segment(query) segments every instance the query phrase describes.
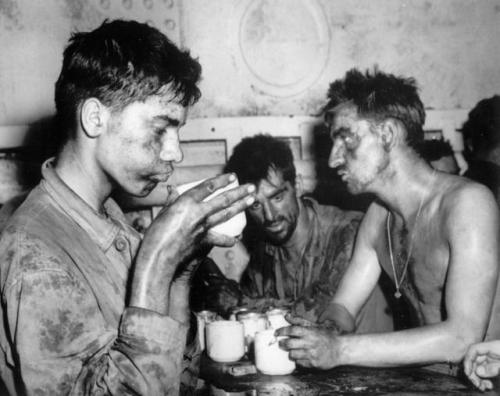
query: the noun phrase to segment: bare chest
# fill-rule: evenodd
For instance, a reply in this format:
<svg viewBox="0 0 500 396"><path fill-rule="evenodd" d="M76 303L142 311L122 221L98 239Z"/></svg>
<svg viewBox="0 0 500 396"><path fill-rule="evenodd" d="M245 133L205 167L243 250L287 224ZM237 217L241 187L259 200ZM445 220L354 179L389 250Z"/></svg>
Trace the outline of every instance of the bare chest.
<svg viewBox="0 0 500 396"><path fill-rule="evenodd" d="M446 242L439 231L439 227L431 222L427 224L419 225L413 232L397 226L380 236L377 247L377 252L379 263L392 281L396 297L404 296L409 303L416 316L416 321L421 324L435 323L443 320L446 316L444 305L444 298L446 278L449 260L449 250Z"/></svg>

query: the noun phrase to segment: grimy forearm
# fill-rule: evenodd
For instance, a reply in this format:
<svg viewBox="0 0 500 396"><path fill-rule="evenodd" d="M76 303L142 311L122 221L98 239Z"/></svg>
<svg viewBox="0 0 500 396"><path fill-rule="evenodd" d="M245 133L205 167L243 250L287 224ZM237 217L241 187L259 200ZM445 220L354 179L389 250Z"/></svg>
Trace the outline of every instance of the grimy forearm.
<svg viewBox="0 0 500 396"><path fill-rule="evenodd" d="M480 335L475 338L471 336L463 336L458 329L452 329L449 323L443 322L438 324L426 326L420 328L388 333L360 335L349 335L338 337L341 341L341 365L355 365L377 367L439 363L444 362L457 362L461 361L470 343L476 342L480 339Z"/></svg>
<svg viewBox="0 0 500 396"><path fill-rule="evenodd" d="M129 306L144 308L158 313L164 315L168 314L170 304L169 299L170 285L173 278L176 266L167 264L176 258L159 249L147 249L146 246L142 246L138 253L133 271L133 277L129 302Z"/></svg>
<svg viewBox="0 0 500 396"><path fill-rule="evenodd" d="M190 285L185 282L174 282L170 288L170 295L168 311L168 315L173 319L177 320L178 322L188 324L190 317L189 297L190 291Z"/></svg>

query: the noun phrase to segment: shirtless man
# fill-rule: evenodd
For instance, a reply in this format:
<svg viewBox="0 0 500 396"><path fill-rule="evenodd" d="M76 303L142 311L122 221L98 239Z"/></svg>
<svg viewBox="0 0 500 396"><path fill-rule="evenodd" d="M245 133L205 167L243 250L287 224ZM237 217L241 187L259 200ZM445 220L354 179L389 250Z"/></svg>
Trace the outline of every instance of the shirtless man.
<svg viewBox="0 0 500 396"><path fill-rule="evenodd" d="M413 79L405 79L377 71L364 73L351 69L344 78L331 84L326 114L333 142L329 165L336 168L352 193L371 192L378 198L369 208L361 224L350 265L339 286L333 301L349 315L355 318L384 270L394 282L396 297L406 299L411 307L415 328L388 333L359 335L340 335L329 329L304 327L292 319L294 326L278 330L278 335L290 337L280 343L299 364L327 369L340 365L385 366L460 362L468 346L484 338L498 336L500 328L497 317L490 319L498 273L498 213L493 195L484 187L460 177L435 171L413 150L422 137L425 112Z"/></svg>

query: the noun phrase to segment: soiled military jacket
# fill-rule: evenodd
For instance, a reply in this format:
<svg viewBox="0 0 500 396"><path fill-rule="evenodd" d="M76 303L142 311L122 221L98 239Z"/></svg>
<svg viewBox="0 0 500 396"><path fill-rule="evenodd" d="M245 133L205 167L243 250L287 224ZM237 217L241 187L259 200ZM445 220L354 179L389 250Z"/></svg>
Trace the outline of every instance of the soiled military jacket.
<svg viewBox="0 0 500 396"><path fill-rule="evenodd" d="M167 316L143 309L125 306L127 282L130 267L141 240L140 235L125 223L125 218L115 202L110 199L105 203L105 214L97 213L64 184L48 163L43 167L43 179L9 220L0 238L0 278L1 304L0 313L4 319L0 334L0 374L11 394L46 395L75 394L95 395L108 394L174 395L178 393L186 338L187 327Z"/></svg>

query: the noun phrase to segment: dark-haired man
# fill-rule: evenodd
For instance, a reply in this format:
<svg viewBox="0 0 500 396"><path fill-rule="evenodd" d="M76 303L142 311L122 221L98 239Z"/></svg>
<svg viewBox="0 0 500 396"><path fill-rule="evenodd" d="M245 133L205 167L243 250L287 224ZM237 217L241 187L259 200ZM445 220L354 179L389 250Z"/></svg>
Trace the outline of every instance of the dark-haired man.
<svg viewBox="0 0 500 396"><path fill-rule="evenodd" d="M469 113L467 121L464 124L462 129L465 145L465 155L468 162L468 169L463 175L483 184L490 188L495 196L498 204L500 205L500 95L495 95L479 101L476 105Z"/></svg>
<svg viewBox="0 0 500 396"><path fill-rule="evenodd" d="M415 152L414 147L422 140L425 112L414 81L378 71L363 73L351 69L344 78L331 84L326 114L333 142L329 165L336 168L352 193L373 192L377 199L369 208L361 223L351 262L340 284L334 300L347 314L355 317L373 289L383 270L395 284L395 298L406 298L411 307L415 327L407 330L377 334L339 336L327 329L296 326L279 330L277 334L291 337L281 342L282 347L290 351L290 356L302 365L329 368L341 365L383 366L460 362L470 344L484 338L498 338L500 317L490 317L498 276L498 211L492 194L484 187L460 177L435 171Z"/></svg>
<svg viewBox="0 0 500 396"><path fill-rule="evenodd" d="M351 256L354 240L362 214L358 212L344 211L336 207L319 205L314 199L302 196L301 181L297 178L292 152L287 143L269 135L258 135L245 138L236 146L226 166L226 172L234 172L242 183L251 183L257 186L255 203L247 209L249 224L245 237L251 258L241 280L241 288L244 294L243 303L254 307L290 305L294 313L311 322L334 325L330 321L331 317L338 318L336 305L330 303ZM377 287L357 317L347 317L345 322L335 324L337 329L346 332L378 332L392 330L393 323L382 291ZM219 303L219 311L224 311L237 301L228 288L223 292L222 286L218 293L209 291L212 301ZM227 306L223 306L224 301L228 302Z"/></svg>
<svg viewBox="0 0 500 396"><path fill-rule="evenodd" d="M43 179L8 221L0 239L0 269L2 330L0 334L0 375L11 394L84 394L143 395L178 394L189 313L188 307L189 279L196 264L199 246L206 242L230 246L235 240L205 230L243 210L252 202L253 186L241 186L207 202L201 202L216 189L227 185L235 176L224 175L208 180L185 194L160 213L143 237L126 224L123 214L109 195L118 188L134 196L145 196L160 182L167 180L173 170L173 163L182 160L178 134L186 119L188 107L199 98L200 65L185 52L180 50L155 28L132 21L104 22L94 31L74 35L64 53L62 69L56 85L55 96L58 120L64 139L58 156L42 166Z"/></svg>
<svg viewBox="0 0 500 396"><path fill-rule="evenodd" d="M432 139L430 140L425 140L420 146L418 150L423 159L427 160L433 168L439 171L454 174L458 174L459 168L450 143L444 140Z"/></svg>

